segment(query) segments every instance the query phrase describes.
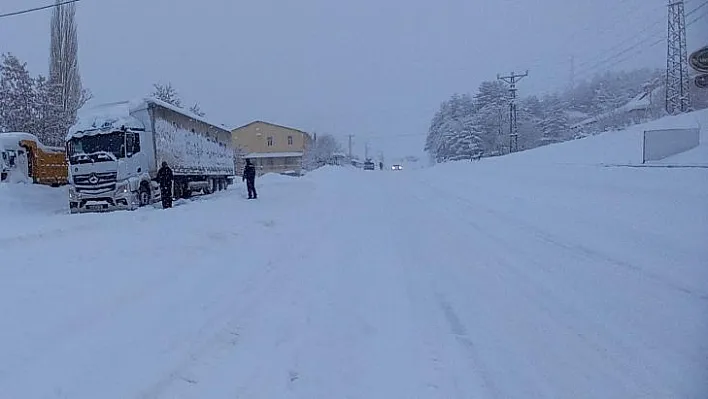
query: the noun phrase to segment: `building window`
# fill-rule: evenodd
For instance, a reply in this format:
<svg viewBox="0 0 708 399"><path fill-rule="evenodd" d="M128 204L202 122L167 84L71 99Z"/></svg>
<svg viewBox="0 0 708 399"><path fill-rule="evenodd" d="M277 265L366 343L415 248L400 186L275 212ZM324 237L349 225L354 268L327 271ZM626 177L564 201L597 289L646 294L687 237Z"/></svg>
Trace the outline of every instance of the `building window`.
<svg viewBox="0 0 708 399"><path fill-rule="evenodd" d="M267 145L269 146L273 146L273 138L272 136L268 136L267 139Z"/></svg>
<svg viewBox="0 0 708 399"><path fill-rule="evenodd" d="M293 136L288 136L288 145L293 145Z"/></svg>

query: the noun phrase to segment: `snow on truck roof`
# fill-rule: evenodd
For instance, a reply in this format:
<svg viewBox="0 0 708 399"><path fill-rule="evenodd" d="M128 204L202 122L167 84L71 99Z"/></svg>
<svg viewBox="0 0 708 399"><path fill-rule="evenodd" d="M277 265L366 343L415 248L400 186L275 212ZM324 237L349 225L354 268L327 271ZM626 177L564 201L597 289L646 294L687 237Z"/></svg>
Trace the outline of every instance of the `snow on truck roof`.
<svg viewBox="0 0 708 399"><path fill-rule="evenodd" d="M226 128L218 125L188 111L154 98L143 98L138 100L125 101L103 104L99 105L81 113L76 124L70 128L66 138L68 140L72 138L110 133L124 127L128 129L132 129L141 130L146 128L141 121L130 114L148 108L148 104L154 104L160 107L165 108L195 120L212 126L225 132L229 132Z"/></svg>
<svg viewBox="0 0 708 399"><path fill-rule="evenodd" d="M23 140L32 141L36 143L38 148L45 152L63 151L63 147L53 147L42 144L38 137L30 133L22 132L9 132L5 133L0 133L0 146L4 147L7 149L19 149L19 142Z"/></svg>

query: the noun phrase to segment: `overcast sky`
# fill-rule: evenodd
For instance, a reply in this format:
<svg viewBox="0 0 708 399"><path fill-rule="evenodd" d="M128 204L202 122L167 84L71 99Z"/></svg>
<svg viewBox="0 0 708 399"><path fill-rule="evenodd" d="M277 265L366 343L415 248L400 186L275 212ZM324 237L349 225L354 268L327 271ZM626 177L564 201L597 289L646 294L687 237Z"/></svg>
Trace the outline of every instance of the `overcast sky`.
<svg viewBox="0 0 708 399"><path fill-rule="evenodd" d="M608 67L615 69L665 65L665 44L648 48L654 37L662 38L666 29L666 0L363 0L349 1L313 0L82 0L78 5L81 74L84 85L94 93L95 103L134 98L147 94L154 82L172 82L187 103L198 101L210 119L235 127L258 119L337 136L355 135L355 151L360 151L368 140L373 152L384 151L388 157L421 153L429 121L441 102L454 92L472 92L483 80L494 80L497 74L530 69L530 76L520 83L520 95L552 91L570 84L571 58L574 54L578 79ZM47 74L50 11L44 11L0 20L0 52L12 52L26 62L33 73ZM688 49L699 48L708 37L708 17L688 27ZM46 4L52 0L0 0L0 13ZM626 56L611 58L618 49L638 43L638 48ZM687 12L700 5L706 0L687 0ZM708 10L706 5L694 17Z"/></svg>

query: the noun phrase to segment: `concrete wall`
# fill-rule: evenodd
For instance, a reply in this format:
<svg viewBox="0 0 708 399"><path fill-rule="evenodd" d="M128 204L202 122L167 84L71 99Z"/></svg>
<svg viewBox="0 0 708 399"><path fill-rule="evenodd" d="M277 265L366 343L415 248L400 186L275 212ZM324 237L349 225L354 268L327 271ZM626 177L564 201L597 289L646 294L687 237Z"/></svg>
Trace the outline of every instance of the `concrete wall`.
<svg viewBox="0 0 708 399"><path fill-rule="evenodd" d="M653 130L645 131L643 139L643 162L660 160L673 155L689 150L698 146L700 140L698 127L691 129L675 129Z"/></svg>

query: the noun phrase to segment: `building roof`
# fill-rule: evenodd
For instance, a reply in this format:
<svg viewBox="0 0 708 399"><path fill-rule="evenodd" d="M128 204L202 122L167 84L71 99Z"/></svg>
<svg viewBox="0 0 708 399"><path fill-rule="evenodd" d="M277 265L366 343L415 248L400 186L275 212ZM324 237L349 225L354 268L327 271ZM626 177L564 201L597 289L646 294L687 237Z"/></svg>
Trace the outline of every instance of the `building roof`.
<svg viewBox="0 0 708 399"><path fill-rule="evenodd" d="M259 120L256 120L245 125L238 127L232 129L231 131L233 132L247 127L257 123L261 123L263 124L281 128L285 129L299 132L308 136L309 136L309 133L303 131L295 128L285 126L267 122Z"/></svg>
<svg viewBox="0 0 708 399"><path fill-rule="evenodd" d="M269 152L265 153L250 153L242 157L247 159L251 158L268 158L291 157L299 157L303 156L303 152Z"/></svg>
<svg viewBox="0 0 708 399"><path fill-rule="evenodd" d="M627 103L613 110L608 111L598 115L581 121L571 126L572 130L578 128L595 123L599 120L610 116L638 111L646 111L650 109L652 105L652 97L656 97L657 93L663 87L657 87L650 90L643 91L637 95Z"/></svg>

